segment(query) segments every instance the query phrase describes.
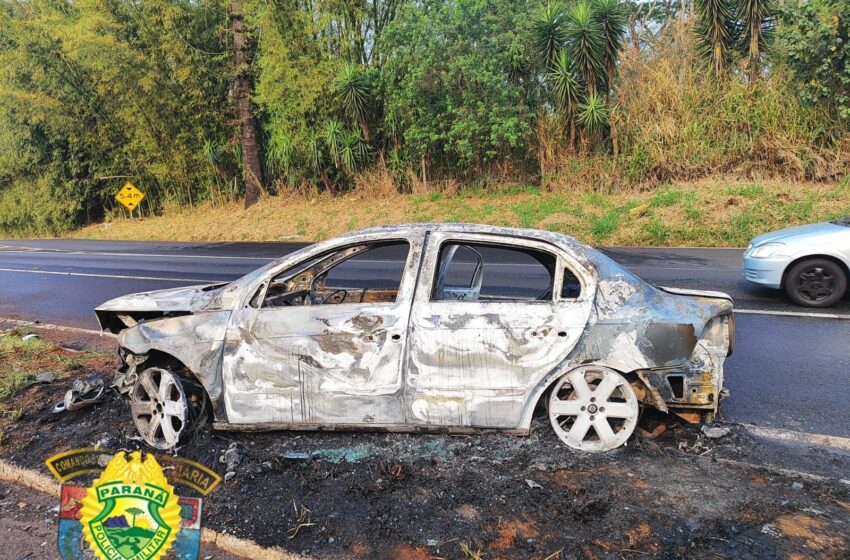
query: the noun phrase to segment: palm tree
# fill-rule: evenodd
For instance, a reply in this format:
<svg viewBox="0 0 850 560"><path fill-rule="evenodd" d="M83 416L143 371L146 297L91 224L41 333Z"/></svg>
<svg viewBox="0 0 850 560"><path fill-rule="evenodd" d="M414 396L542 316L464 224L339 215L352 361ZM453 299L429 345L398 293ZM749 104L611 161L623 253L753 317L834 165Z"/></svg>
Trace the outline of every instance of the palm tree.
<svg viewBox="0 0 850 560"><path fill-rule="evenodd" d="M566 42L565 17L563 6L558 2L553 3L549 1L533 20L531 26L532 48L539 62L547 69L551 68L555 61L559 52L564 46Z"/></svg>
<svg viewBox="0 0 850 560"><path fill-rule="evenodd" d="M620 52L623 48L628 20L627 5L619 0L592 0L593 15L601 30L605 51L604 61L606 70L607 86L607 93L611 92L613 88L613 83L616 73L616 66Z"/></svg>
<svg viewBox="0 0 850 560"><path fill-rule="evenodd" d="M127 514L128 513L132 515L132 527L136 528L135 527L135 525L136 517L145 513L142 509L135 507L130 507L125 510Z"/></svg>
<svg viewBox="0 0 850 560"><path fill-rule="evenodd" d="M605 48L601 28L588 1L582 0L573 6L567 16L566 33L566 45L575 66L584 83L588 93L595 93L599 84L604 84L604 64Z"/></svg>
<svg viewBox="0 0 850 560"><path fill-rule="evenodd" d="M582 96L582 88L576 76L567 52L563 48L559 53L548 76L552 85L552 91L557 107L569 124L570 130L570 145L574 147L575 139L575 113Z"/></svg>
<svg viewBox="0 0 850 560"><path fill-rule="evenodd" d="M700 53L709 60L716 76L720 77L727 67L735 42L736 29L733 18L734 12L732 0L695 0L695 7L698 17L697 31L700 37Z"/></svg>
<svg viewBox="0 0 850 560"><path fill-rule="evenodd" d="M369 141L370 135L368 119L374 106L374 94L372 86L364 72L357 66L348 64L342 67L336 78L336 87L338 99L347 115L361 126L365 140Z"/></svg>
<svg viewBox="0 0 850 560"><path fill-rule="evenodd" d="M743 29L742 42L746 41L747 45L742 45L748 56L749 78L752 85L758 78L760 57L765 47L766 35L769 29L774 11L773 0L740 0L738 7L739 16Z"/></svg>

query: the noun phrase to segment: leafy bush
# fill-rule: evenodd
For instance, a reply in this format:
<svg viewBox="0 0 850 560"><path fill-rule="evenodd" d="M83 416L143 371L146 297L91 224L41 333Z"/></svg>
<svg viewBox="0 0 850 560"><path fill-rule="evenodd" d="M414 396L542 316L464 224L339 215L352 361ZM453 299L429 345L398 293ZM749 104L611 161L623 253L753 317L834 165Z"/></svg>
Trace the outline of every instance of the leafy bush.
<svg viewBox="0 0 850 560"><path fill-rule="evenodd" d="M813 0L806 2L784 4L781 13L781 24L777 33L777 61L788 66L793 73L801 99L810 104L826 107L840 120L845 131L850 130L850 3L846 0Z"/></svg>

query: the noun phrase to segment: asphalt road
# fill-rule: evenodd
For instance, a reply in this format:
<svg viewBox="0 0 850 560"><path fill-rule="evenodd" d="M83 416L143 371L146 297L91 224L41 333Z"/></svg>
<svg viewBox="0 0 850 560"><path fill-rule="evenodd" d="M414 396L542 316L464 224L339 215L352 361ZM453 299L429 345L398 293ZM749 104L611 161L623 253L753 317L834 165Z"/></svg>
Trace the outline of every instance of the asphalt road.
<svg viewBox="0 0 850 560"><path fill-rule="evenodd" d="M781 292L754 288L741 278L741 249L717 249L606 248L610 256L648 282L664 286L725 291L735 298L738 339L735 354L727 361L726 384L733 394L723 405L724 415L729 419L778 428L845 437L850 437L850 407L846 406L850 388L850 300L846 299L837 306L823 311L795 307ZM229 281L300 247L299 243L183 243L73 240L0 240L0 316L87 328L97 328L92 309L103 301L128 293L218 281Z"/></svg>

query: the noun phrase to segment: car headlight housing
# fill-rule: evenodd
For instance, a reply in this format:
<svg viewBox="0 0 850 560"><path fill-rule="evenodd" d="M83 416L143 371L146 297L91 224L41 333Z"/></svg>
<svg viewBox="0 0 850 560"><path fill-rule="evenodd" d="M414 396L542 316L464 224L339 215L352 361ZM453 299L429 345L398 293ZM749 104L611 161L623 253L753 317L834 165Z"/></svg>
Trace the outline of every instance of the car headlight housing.
<svg viewBox="0 0 850 560"><path fill-rule="evenodd" d="M767 243L762 245L755 247L750 254L751 257L756 258L767 258L785 255L786 245L782 243Z"/></svg>

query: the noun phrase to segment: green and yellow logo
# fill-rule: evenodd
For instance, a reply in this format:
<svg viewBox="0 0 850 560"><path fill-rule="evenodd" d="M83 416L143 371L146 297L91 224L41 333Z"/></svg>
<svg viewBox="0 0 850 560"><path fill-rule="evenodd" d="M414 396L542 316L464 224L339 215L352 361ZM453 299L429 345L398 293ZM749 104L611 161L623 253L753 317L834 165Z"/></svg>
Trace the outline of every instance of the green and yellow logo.
<svg viewBox="0 0 850 560"><path fill-rule="evenodd" d="M143 460L140 451L135 451L128 455L121 451L112 458L101 475L87 490L82 502L81 516L82 530L91 549L100 560L158 560L168 552L180 528L180 508L177 497L154 456L149 454Z"/></svg>

